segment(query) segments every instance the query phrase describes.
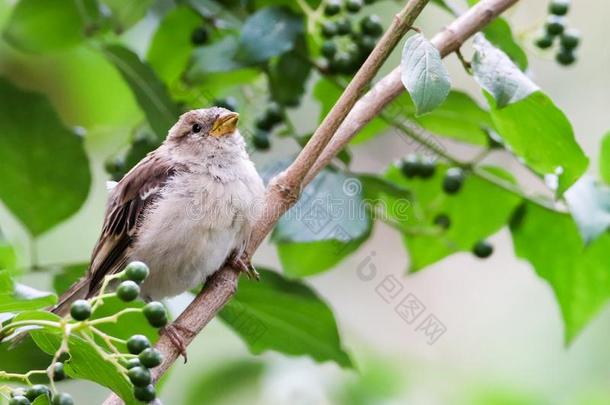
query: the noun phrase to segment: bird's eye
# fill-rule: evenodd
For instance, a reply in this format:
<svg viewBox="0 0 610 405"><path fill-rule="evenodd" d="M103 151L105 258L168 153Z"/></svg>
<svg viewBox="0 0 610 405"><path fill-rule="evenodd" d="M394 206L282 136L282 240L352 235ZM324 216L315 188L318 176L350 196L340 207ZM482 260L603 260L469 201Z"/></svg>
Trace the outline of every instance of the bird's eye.
<svg viewBox="0 0 610 405"><path fill-rule="evenodd" d="M196 123L197 124L193 124L192 128L192 132L194 133L198 133L200 132L202 128L200 124Z"/></svg>

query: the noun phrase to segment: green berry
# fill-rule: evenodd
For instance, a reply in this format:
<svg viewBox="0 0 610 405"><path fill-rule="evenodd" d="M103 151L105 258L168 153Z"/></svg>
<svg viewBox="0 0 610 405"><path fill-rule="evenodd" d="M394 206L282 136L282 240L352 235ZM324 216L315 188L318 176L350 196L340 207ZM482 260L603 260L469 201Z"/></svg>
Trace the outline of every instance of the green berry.
<svg viewBox="0 0 610 405"><path fill-rule="evenodd" d="M273 125L278 124L282 122L284 117L284 114L282 109L277 103L273 102L268 105L265 114L265 116Z"/></svg>
<svg viewBox="0 0 610 405"><path fill-rule="evenodd" d="M322 55L328 58L332 58L336 53L337 51L337 47L335 43L331 41L324 41L324 42L321 47L321 51Z"/></svg>
<svg viewBox="0 0 610 405"><path fill-rule="evenodd" d="M126 279L131 280L137 283L141 282L147 278L150 272L148 266L144 263L139 261L135 261L128 264L124 271Z"/></svg>
<svg viewBox="0 0 610 405"><path fill-rule="evenodd" d="M550 13L558 16L562 16L566 14L569 10L570 4L570 0L552 0L549 5L549 11Z"/></svg>
<svg viewBox="0 0 610 405"><path fill-rule="evenodd" d="M451 221L448 215L444 214L438 214L434 219L434 224L444 229L448 229L451 225Z"/></svg>
<svg viewBox="0 0 610 405"><path fill-rule="evenodd" d="M435 172L436 168L436 164L434 160L430 159L423 159L420 163L419 173L420 177L425 179L433 176Z"/></svg>
<svg viewBox="0 0 610 405"><path fill-rule="evenodd" d="M550 35L554 36L559 35L564 31L565 27L565 21L563 17L553 15L548 16L545 24L546 32Z"/></svg>
<svg viewBox="0 0 610 405"><path fill-rule="evenodd" d="M8 403L10 405L29 405L31 404L30 400L26 397L22 395L18 395L11 398Z"/></svg>
<svg viewBox="0 0 610 405"><path fill-rule="evenodd" d="M358 46L361 51L362 54L368 56L372 50L373 50L376 45L377 41L376 38L373 37L369 35L362 35L358 40Z"/></svg>
<svg viewBox="0 0 610 405"><path fill-rule="evenodd" d="M163 359L161 353L157 349L153 348L148 348L140 353L138 357L142 365L148 368L152 368L156 367L161 364Z"/></svg>
<svg viewBox="0 0 610 405"><path fill-rule="evenodd" d="M47 395L50 399L50 394L51 394L49 389L47 386L40 384L36 384L38 385L34 385L27 390L25 396L26 396L28 400L33 401L38 397L42 395Z"/></svg>
<svg viewBox="0 0 610 405"><path fill-rule="evenodd" d="M142 387L136 387L135 386L134 393L135 398L143 402L149 402L153 401L156 397L156 394L155 389L153 385L149 384L149 385Z"/></svg>
<svg viewBox="0 0 610 405"><path fill-rule="evenodd" d="M400 165L400 169L404 176L408 178L413 178L418 176L420 172L420 162L416 155L410 155L401 161Z"/></svg>
<svg viewBox="0 0 610 405"><path fill-rule="evenodd" d="M364 34L369 35L376 37L380 36L383 32L383 27L380 18L376 15L373 14L365 17L361 20L360 25L361 29Z"/></svg>
<svg viewBox="0 0 610 405"><path fill-rule="evenodd" d="M540 37L536 39L535 44L538 48L542 49L546 49L552 46L554 41L554 36L545 33Z"/></svg>
<svg viewBox="0 0 610 405"><path fill-rule="evenodd" d="M125 302L129 302L134 300L138 297L140 293L140 289L137 283L131 280L127 280L122 282L119 286L116 291L118 298Z"/></svg>
<svg viewBox="0 0 610 405"><path fill-rule="evenodd" d="M53 366L53 377L54 381L61 381L65 379L66 377L64 368L64 364L61 362L56 362Z"/></svg>
<svg viewBox="0 0 610 405"><path fill-rule="evenodd" d="M568 29L561 34L560 39L560 44L562 48L569 49L573 49L577 48L580 42L580 34L578 30L572 29Z"/></svg>
<svg viewBox="0 0 610 405"><path fill-rule="evenodd" d="M324 14L327 16L333 16L339 14L341 10L341 1L337 0L328 0L325 6L324 10Z"/></svg>
<svg viewBox="0 0 610 405"><path fill-rule="evenodd" d="M166 325L168 320L167 315L165 309L161 303L154 301L147 304L143 309L144 314L151 326L156 327L162 327Z"/></svg>
<svg viewBox="0 0 610 405"><path fill-rule="evenodd" d="M488 258L493 252L493 246L489 243L485 241L479 241L473 248L473 254L478 257L481 258Z"/></svg>
<svg viewBox="0 0 610 405"><path fill-rule="evenodd" d="M274 124L271 120L269 120L267 115L266 114L256 119L255 123L256 127L261 130L265 131L269 131L273 128Z"/></svg>
<svg viewBox="0 0 610 405"><path fill-rule="evenodd" d="M351 63L351 59L347 53L341 52L336 55L330 62L330 68L333 73L346 73L349 69Z"/></svg>
<svg viewBox="0 0 610 405"><path fill-rule="evenodd" d="M252 143L254 147L258 150L264 151L269 149L271 145L270 137L269 133L268 133L264 131L256 131L252 138Z"/></svg>
<svg viewBox="0 0 610 405"><path fill-rule="evenodd" d="M454 194L458 192L462 186L464 179L464 174L462 169L458 168L451 168L447 170L447 171L443 180L442 186L444 191L448 194Z"/></svg>
<svg viewBox="0 0 610 405"><path fill-rule="evenodd" d="M330 38L335 36L336 35L338 30L337 26L334 22L326 21L322 24L321 29L322 36L326 38Z"/></svg>
<svg viewBox="0 0 610 405"><path fill-rule="evenodd" d="M213 103L215 106L224 108L228 110L236 112L238 108L237 100L233 97L230 96L223 99L215 99Z"/></svg>
<svg viewBox="0 0 610 405"><path fill-rule="evenodd" d="M574 53L571 49L560 48L560 49L556 55L556 61L560 64L564 66L568 66L572 64L576 61L576 57Z"/></svg>
<svg viewBox="0 0 610 405"><path fill-rule="evenodd" d="M142 366L138 358L132 358L124 362L124 365L128 370L131 369L135 367L140 367Z"/></svg>
<svg viewBox="0 0 610 405"><path fill-rule="evenodd" d="M356 13L360 11L363 6L363 1L361 0L347 0L346 3L346 10L351 13Z"/></svg>
<svg viewBox="0 0 610 405"><path fill-rule="evenodd" d="M134 367L129 369L127 374L130 380L134 386L138 387L142 387L147 385L151 383L152 377L149 369L141 366Z"/></svg>
<svg viewBox="0 0 610 405"><path fill-rule="evenodd" d="M52 404L55 405L73 405L74 403L73 399L70 394L66 393L60 393L56 395L53 398Z"/></svg>
<svg viewBox="0 0 610 405"><path fill-rule="evenodd" d="M146 336L139 334L137 334L130 337L127 341L127 348L130 354L139 354L146 349L151 347L150 342Z"/></svg>
<svg viewBox="0 0 610 405"><path fill-rule="evenodd" d="M87 319L91 316L91 306L89 302L85 300L81 299L75 301L71 306L70 313L73 319L77 321L83 321Z"/></svg>
<svg viewBox="0 0 610 405"><path fill-rule="evenodd" d="M199 27L194 30L191 35L191 41L194 45L199 46L204 44L208 41L209 37L209 34L206 28L202 27Z"/></svg>
<svg viewBox="0 0 610 405"><path fill-rule="evenodd" d="M11 389L10 396L12 397L21 396L25 396L26 389L22 388L16 388L12 390Z"/></svg>
<svg viewBox="0 0 610 405"><path fill-rule="evenodd" d="M344 18L336 22L337 32L338 35L347 35L351 33L352 31L352 24L350 19L348 18Z"/></svg>

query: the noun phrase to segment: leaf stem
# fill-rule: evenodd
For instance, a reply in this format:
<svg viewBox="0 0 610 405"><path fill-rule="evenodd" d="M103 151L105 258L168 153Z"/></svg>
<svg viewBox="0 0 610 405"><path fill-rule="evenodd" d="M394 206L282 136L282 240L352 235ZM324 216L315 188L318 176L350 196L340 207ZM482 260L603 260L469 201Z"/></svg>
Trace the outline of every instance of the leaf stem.
<svg viewBox="0 0 610 405"><path fill-rule="evenodd" d="M142 308L126 308L110 316L105 317L96 319L88 322L88 325L92 326L104 323L116 323L121 316L129 313L142 312Z"/></svg>

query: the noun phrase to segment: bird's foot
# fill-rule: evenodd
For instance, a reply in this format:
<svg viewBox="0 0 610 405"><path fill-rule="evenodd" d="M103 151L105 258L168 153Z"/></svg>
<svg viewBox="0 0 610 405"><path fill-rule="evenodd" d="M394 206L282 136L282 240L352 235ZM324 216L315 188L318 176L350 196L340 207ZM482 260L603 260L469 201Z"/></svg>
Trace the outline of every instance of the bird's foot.
<svg viewBox="0 0 610 405"><path fill-rule="evenodd" d="M253 279L259 281L261 277L252 264L249 259L244 259L237 254L233 254L228 260L228 265L237 271L245 273L248 278Z"/></svg>
<svg viewBox="0 0 610 405"><path fill-rule="evenodd" d="M192 335L196 334L193 331L181 325L175 323L166 326L160 330L160 333L167 335L174 347L178 350L180 354L184 359L184 363L188 362L187 361L187 357L186 346L184 340L180 334L179 331L185 332L187 334Z"/></svg>

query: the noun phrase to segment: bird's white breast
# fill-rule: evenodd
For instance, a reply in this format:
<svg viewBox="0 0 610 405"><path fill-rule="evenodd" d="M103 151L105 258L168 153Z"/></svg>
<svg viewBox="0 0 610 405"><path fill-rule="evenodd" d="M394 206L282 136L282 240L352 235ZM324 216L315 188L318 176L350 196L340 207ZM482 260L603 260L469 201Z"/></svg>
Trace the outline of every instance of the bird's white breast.
<svg viewBox="0 0 610 405"><path fill-rule="evenodd" d="M220 268L230 254L243 249L254 222L260 213L264 191L262 182L249 158L234 163L229 168L209 169L180 174L171 179L163 191L162 196L146 214L134 246L132 260L146 261L151 270L150 276L142 286L143 296L152 299L173 296L195 287Z"/></svg>

